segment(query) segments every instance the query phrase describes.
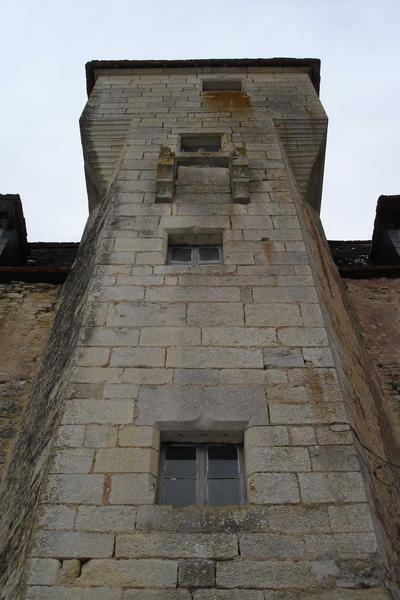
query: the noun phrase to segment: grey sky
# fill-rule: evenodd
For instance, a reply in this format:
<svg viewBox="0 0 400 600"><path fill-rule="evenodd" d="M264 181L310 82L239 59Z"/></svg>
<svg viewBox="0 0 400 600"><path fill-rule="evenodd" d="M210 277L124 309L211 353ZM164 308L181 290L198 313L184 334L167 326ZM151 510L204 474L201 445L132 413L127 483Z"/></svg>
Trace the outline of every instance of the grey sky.
<svg viewBox="0 0 400 600"><path fill-rule="evenodd" d="M329 239L368 239L371 235L376 201L379 195L400 193L398 146L400 139L398 99L400 95L399 49L400 0L218 0L186 1L170 0L0 0L2 92L0 96L0 193L19 193L22 197L30 241L79 241L87 215L87 204L78 121L86 99L84 64L91 59L141 59L275 57L316 57L322 60L321 98L330 119L323 199L322 220Z"/></svg>

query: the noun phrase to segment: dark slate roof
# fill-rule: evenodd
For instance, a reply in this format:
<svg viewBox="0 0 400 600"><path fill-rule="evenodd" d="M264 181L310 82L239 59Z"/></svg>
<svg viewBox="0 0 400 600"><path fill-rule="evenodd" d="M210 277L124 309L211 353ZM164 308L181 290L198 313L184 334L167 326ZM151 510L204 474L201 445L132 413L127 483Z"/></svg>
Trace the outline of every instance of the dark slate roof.
<svg viewBox="0 0 400 600"><path fill-rule="evenodd" d="M154 69L191 68L214 67L218 68L235 67L243 68L250 67L300 67L308 69L311 80L318 94L320 85L320 60L315 58L258 58L214 59L163 60L106 60L102 61L94 60L86 63L87 92L89 96L95 82L95 71L101 69L113 70L114 69Z"/></svg>
<svg viewBox="0 0 400 600"><path fill-rule="evenodd" d="M30 266L55 268L60 267L71 267L75 260L77 252L79 248L79 242L63 242L59 243L55 242L32 242L28 244L29 253L26 262Z"/></svg>

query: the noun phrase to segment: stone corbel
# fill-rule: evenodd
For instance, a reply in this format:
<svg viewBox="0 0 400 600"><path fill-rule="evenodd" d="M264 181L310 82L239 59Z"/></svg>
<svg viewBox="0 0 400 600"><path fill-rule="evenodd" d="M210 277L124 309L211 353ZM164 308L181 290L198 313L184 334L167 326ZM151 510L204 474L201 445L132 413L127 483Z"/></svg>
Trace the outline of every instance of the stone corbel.
<svg viewBox="0 0 400 600"><path fill-rule="evenodd" d="M243 145L235 148L231 154L229 164L232 195L232 201L235 203L240 203L245 204L249 202L250 198L250 183L249 174L248 159L245 146Z"/></svg>
<svg viewBox="0 0 400 600"><path fill-rule="evenodd" d="M160 156L157 168L156 191L156 202L172 202L174 194L176 174L176 157L174 152L172 152L170 148L166 146L162 146L160 150Z"/></svg>

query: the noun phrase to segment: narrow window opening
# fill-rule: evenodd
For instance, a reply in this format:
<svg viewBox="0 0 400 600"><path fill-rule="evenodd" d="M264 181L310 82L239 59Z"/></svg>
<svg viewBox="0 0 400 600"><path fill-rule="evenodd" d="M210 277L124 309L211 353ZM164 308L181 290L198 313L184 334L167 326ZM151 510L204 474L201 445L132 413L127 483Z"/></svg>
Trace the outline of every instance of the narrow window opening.
<svg viewBox="0 0 400 600"><path fill-rule="evenodd" d="M181 141L181 151L191 153L217 152L221 151L221 134L189 134L187 135L182 135L180 139Z"/></svg>
<svg viewBox="0 0 400 600"><path fill-rule="evenodd" d="M242 81L239 79L220 79L222 80L214 79L206 79L202 81L202 91L242 91Z"/></svg>
<svg viewBox="0 0 400 600"><path fill-rule="evenodd" d="M243 464L243 446L238 444L189 444L167 443L162 445L161 452L159 487L159 502L179 507L192 504L203 504L216 506L244 504L245 500Z"/></svg>
<svg viewBox="0 0 400 600"><path fill-rule="evenodd" d="M168 249L168 263L172 265L186 265L190 266L203 265L221 264L223 255L222 250L222 246L174 246L170 245Z"/></svg>

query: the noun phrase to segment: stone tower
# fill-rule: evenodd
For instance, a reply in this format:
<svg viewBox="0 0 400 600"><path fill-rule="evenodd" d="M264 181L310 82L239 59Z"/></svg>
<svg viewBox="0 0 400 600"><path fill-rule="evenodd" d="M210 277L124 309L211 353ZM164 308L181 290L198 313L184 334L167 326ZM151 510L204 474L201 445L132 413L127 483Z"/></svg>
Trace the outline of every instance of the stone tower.
<svg viewBox="0 0 400 600"><path fill-rule="evenodd" d="M353 428L358 416L368 422L370 409L357 403L365 384L358 369L349 383L348 354L343 348L342 323L347 324L335 296L339 284L333 277L318 217L322 184L327 119L319 99L319 61L314 59L91 62L87 65L88 99L81 121L90 215L75 266L64 287L47 352L16 452L15 467L21 484L11 486L6 501L14 541L9 544L9 556L14 560L4 598L34 600L379 600L390 598L383 585L385 539L378 528L379 546L374 528L368 468L363 479ZM29 555L28 567L19 586L25 555ZM28 534L35 525L32 544Z"/></svg>

